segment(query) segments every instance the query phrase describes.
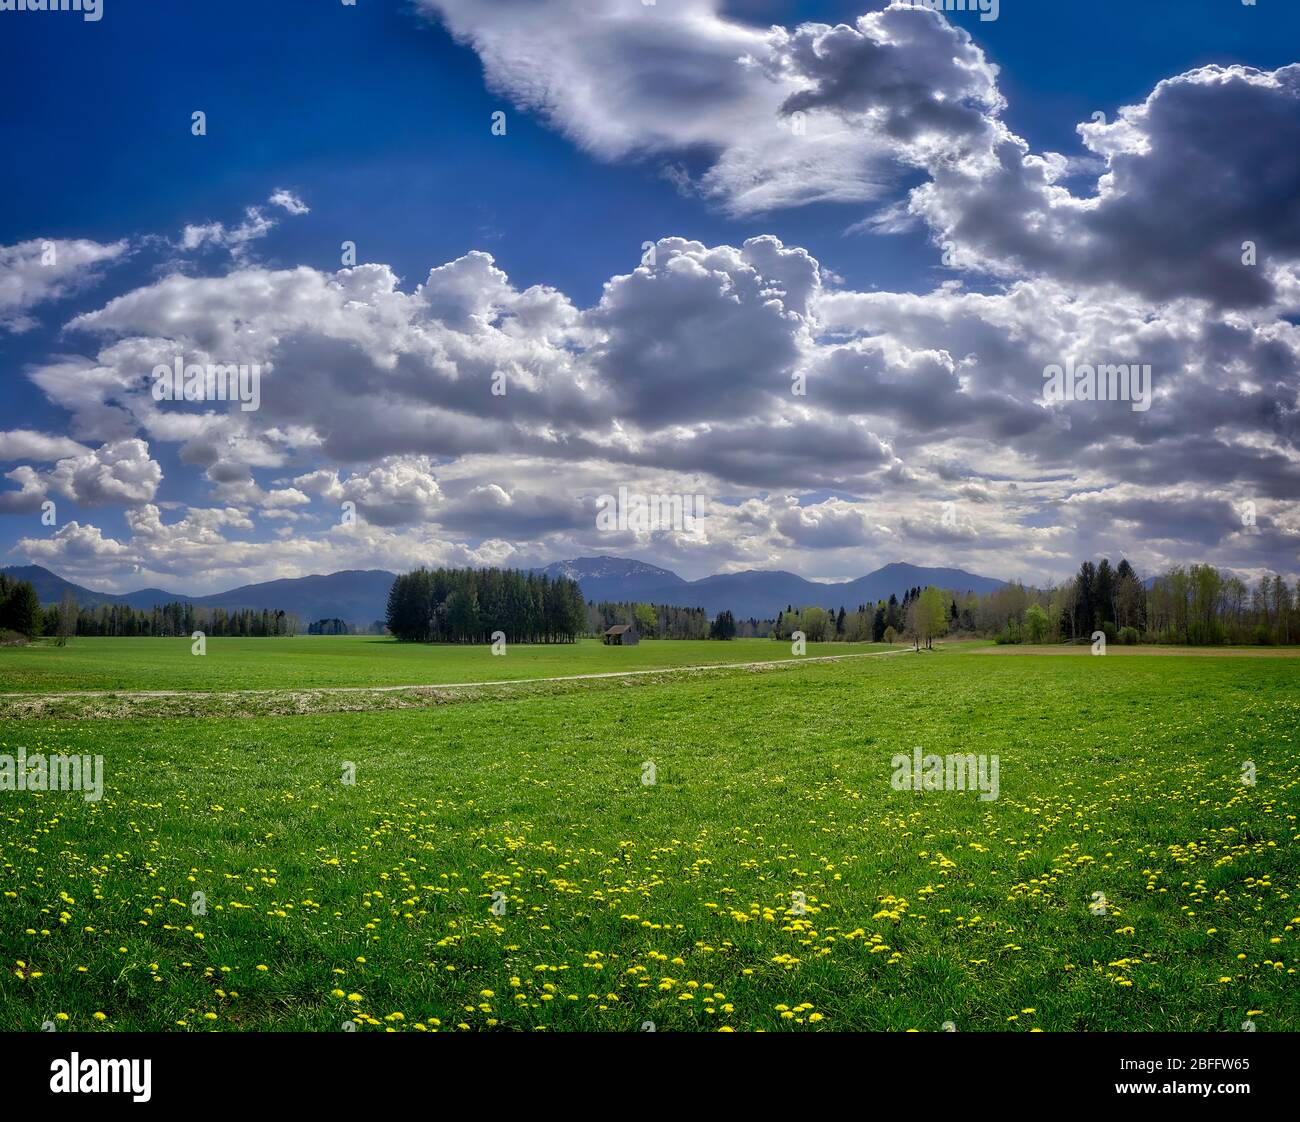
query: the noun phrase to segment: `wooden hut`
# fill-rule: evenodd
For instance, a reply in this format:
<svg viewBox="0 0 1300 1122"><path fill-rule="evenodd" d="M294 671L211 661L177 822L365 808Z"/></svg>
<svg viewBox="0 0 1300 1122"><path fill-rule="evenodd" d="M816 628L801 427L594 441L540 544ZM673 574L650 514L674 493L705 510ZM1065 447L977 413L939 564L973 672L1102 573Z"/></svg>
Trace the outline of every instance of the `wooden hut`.
<svg viewBox="0 0 1300 1122"><path fill-rule="evenodd" d="M607 645L615 645L630 646L639 644L639 636L634 625L628 624L619 624L608 628L603 635L603 642Z"/></svg>

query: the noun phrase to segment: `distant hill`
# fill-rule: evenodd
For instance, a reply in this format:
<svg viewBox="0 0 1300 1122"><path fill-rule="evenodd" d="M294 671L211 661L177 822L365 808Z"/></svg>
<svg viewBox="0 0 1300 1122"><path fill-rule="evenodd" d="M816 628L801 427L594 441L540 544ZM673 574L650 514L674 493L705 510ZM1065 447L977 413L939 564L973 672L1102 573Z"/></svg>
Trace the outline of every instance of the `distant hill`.
<svg viewBox="0 0 1300 1122"><path fill-rule="evenodd" d="M317 619L339 617L352 624L366 625L385 616L388 594L396 574L382 570L346 570L329 574L276 580L243 586L223 593L189 598L196 606L231 609L281 609L297 615L304 631L309 623ZM141 594L129 595L129 601Z"/></svg>
<svg viewBox="0 0 1300 1122"><path fill-rule="evenodd" d="M556 562L534 571L542 573L551 578L564 577L578 581L585 597L590 600L622 600L645 601L653 598L646 593L661 593L665 589L681 588L688 584L680 576L668 570L635 560L605 556L596 556ZM658 595L653 600L660 603L675 603Z"/></svg>
<svg viewBox="0 0 1300 1122"><path fill-rule="evenodd" d="M81 607L97 607L104 604L127 603L126 598L118 595L96 592L66 580L42 566L28 565L8 567L0 569L4 574L12 579L32 584L42 605L57 604L62 600L65 589L72 589Z"/></svg>
<svg viewBox="0 0 1300 1122"><path fill-rule="evenodd" d="M788 605L854 609L859 604L902 595L908 588L930 584L960 592L973 591L982 595L999 588L1005 582L955 569L920 567L896 562L855 580L836 583L815 582L785 571L748 570L687 581L671 571L633 559L598 556L556 562L535 571L576 580L588 600L641 601L683 607L701 607L711 615L727 609L740 618L771 618ZM142 610L173 601L191 602L197 607L288 611L297 615L303 631L314 620L337 617L362 627L384 617L389 589L395 574L381 570L352 570L251 584L220 593L198 596L152 588L119 595L96 592L68 581L42 566L16 566L2 570L9 576L32 583L42 604L59 603L65 588L71 588L83 608L120 602Z"/></svg>
<svg viewBox="0 0 1300 1122"><path fill-rule="evenodd" d="M844 593L856 602L871 602L878 599L887 599L890 594L900 594L908 588L932 586L960 593L973 592L979 595L985 595L1003 586L1006 581L977 575L961 569L938 567L922 567L896 561L842 586Z"/></svg>
<svg viewBox="0 0 1300 1122"><path fill-rule="evenodd" d="M836 583L815 582L785 571L749 570L686 581L672 572L639 561L603 556L557 562L538 571L577 579L586 597L591 600L644 601L682 607L702 607L710 616L727 609L739 618L771 618L788 605L852 608L894 595L901 597L907 589L930 584L960 592L972 591L982 595L1001 587L1006 582L957 569L922 567L895 562L856 580Z"/></svg>
<svg viewBox="0 0 1300 1122"><path fill-rule="evenodd" d="M120 603L143 610L174 601L190 602L197 607L222 608L229 610L284 610L297 615L304 631L311 622L323 618L340 617L351 623L365 625L384 617L388 592L395 574L381 570L348 570L330 574L284 579L239 587L226 592L199 596L152 588L119 595L97 592L75 584L40 566L18 566L2 570L11 577L32 583L42 604L59 603L66 588L71 588L81 606L94 608L104 604Z"/></svg>

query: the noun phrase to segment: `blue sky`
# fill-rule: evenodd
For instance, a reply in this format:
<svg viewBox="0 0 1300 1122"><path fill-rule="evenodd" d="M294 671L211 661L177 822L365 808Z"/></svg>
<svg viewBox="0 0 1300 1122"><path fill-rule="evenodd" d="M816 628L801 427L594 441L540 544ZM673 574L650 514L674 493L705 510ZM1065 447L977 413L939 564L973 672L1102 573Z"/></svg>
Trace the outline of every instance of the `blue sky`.
<svg viewBox="0 0 1300 1122"><path fill-rule="evenodd" d="M6 151L22 154L5 178L0 238L7 244L40 234L108 240L230 214L284 182L309 190L314 220L278 231L268 248L286 262L335 263L334 232L359 242L367 259L388 261L409 279L470 249L488 247L520 283L556 283L579 299L594 299L604 278L627 265L629 246L670 231L713 244L768 232L826 254L822 259L855 284L926 285L933 255L923 253L924 239L844 240L840 232L860 217L851 207L815 207L736 222L677 194L640 164L610 166L591 160L527 114L512 119L507 149L484 125L505 102L485 89L479 59L406 3L360 0L355 6L308 0L232 0L216 6L106 0L105 19L93 24L72 16L12 14L0 45L0 62L9 90L0 119ZM981 23L978 13L952 13L951 21L973 32L1002 70L1010 124L1041 149L1078 150L1075 122L1143 98L1158 79L1215 61L1272 69L1293 62L1300 36L1300 8L1267 0L1255 9L1219 0L1190 0L1175 6L1106 0L1085 4L1003 1L999 20ZM723 8L758 24L850 21L873 6L860 3L754 3ZM212 126L201 149L189 136L190 107L207 109ZM585 252L558 260L555 246L581 240Z"/></svg>
<svg viewBox="0 0 1300 1122"><path fill-rule="evenodd" d="M1051 580L1093 550L1128 551L1149 567L1210 557L1243 573L1296 572L1294 362L1277 326L1294 320L1287 283L1297 217L1265 192L1255 212L1264 238L1276 228L1269 294L1228 292L1188 267L1176 217L1253 212L1250 199L1169 198L1167 222L1119 205L1092 227L1027 249L1004 225L958 209L959 185L885 227L868 222L939 179L939 156L890 135L870 139L835 203L782 181L768 206L749 207L735 185L750 174L742 136L722 178L705 189L749 96L725 50L700 67L714 32L693 43L700 15L753 44L772 26L851 25L878 4L599 0L577 15L555 0L562 44L518 32L520 4L413 3L232 0L217 6L107 0L99 23L72 13L0 12L0 132L6 152L0 247L49 241L124 247L23 303L0 337L8 431L42 435L0 443L0 473L28 469L27 498L0 510L0 559L39 562L103 588L154 582L193 591L329 568L445 560L523 564L593 551L644 557L696 577L723 568L785 567L811 577L848 578L891 560L959 564L995 575ZM105 368L104 347L160 337L188 348L222 333L211 323L166 337L176 305L69 326L74 318L175 277L237 284L240 272L337 271L344 239L410 296L433 268L485 251L515 293L490 313L510 319L515 296L539 285L559 292L584 323L542 330L516 361L538 374L511 436L489 412L422 389L415 396L438 412L425 443L345 441L351 412L226 420L221 452L97 392L86 399L39 373L67 360ZM865 32L835 80L802 71L794 48L772 48L773 81L817 93L810 121L834 120L869 134L878 99L896 91L868 80L873 66L894 66L922 91L953 82L972 112L943 143L993 145L993 133L1081 163L1056 182L1081 201L1094 195L1108 159L1140 190L1169 181L1155 159L1112 153L1127 132L1088 148L1075 126L1151 100L1158 83L1211 65L1273 75L1295 61L1300 11L1283 3L1057 4L1003 0L998 18L906 12L974 51L958 75L928 73L946 48L881 51ZM1253 332L1226 364L1277 363L1226 407L1238 430L1197 433L1210 474L1179 469L1171 418L1204 409L1192 393L1164 413L1105 421L1109 456L1088 419L1072 421L1073 460L982 365L1021 335L1004 309L1039 300L1069 318L1088 299L1114 339L1119 308L1169 326L1149 347L1171 390L1215 380L1202 368L1210 341L1174 354L1189 321ZM620 386L620 339L671 334L646 320L668 288L627 285L616 308L600 309L605 284L638 268L643 242L670 239L740 250L750 238L773 238L815 263L817 294L799 306L787 289L785 315L798 331L754 352L785 355L770 371L687 369L709 338L665 341L662 385L652 367ZM591 497L625 485L713 494L723 515L712 533L604 541L586 527ZM1257 119L1217 81L1149 103L1161 127L1223 131L1224 161L1242 160L1231 136ZM422 323L384 352L432 364L463 388L478 360ZM339 333L293 324L274 334L278 371L338 360ZM835 393L779 403L772 396L794 369L836 368ZM340 539L333 511L355 479L364 531ZM749 455L777 422L801 451L763 463ZM726 377L723 416L686 403L702 378ZM354 382L396 408L376 353L365 355ZM1290 80L1274 80L1260 110L1294 123ZM234 253L228 236L255 206L268 229ZM1021 299L978 312L935 286L956 279L962 294ZM1060 332L1024 359L1027 384L1066 343ZM957 532L919 513L948 502L970 513ZM951 424L916 416L928 397L955 396ZM564 388L573 377L598 408L578 419ZM684 92L664 103L682 122L658 120L655 92L676 82ZM181 230L213 222L222 232L186 250ZM1266 512L1245 538L1234 512L1246 501ZM939 260L947 237L973 261L955 272ZM99 463L128 433L147 447L117 450L131 470ZM648 58L645 86L618 78L629 59ZM1130 269L1101 243L1109 236L1143 258ZM36 494L58 501L58 525L42 526ZM1095 261L1070 258L1071 238L1096 241ZM567 92L591 82L594 104L565 104ZM187 310L218 289L170 294ZM762 338L768 324L735 324L738 340ZM633 30L606 34L609 13L625 14ZM192 111L207 113L207 136L191 136ZM491 135L490 115L507 111L507 135ZM697 117L709 142L681 140ZM285 191L306 214L267 203ZM1186 501L1182 533L1163 520ZM838 371L869 352L871 370ZM14 254L3 266L29 285ZM1191 143L1171 133L1161 152ZM818 464L801 450L826 446Z"/></svg>

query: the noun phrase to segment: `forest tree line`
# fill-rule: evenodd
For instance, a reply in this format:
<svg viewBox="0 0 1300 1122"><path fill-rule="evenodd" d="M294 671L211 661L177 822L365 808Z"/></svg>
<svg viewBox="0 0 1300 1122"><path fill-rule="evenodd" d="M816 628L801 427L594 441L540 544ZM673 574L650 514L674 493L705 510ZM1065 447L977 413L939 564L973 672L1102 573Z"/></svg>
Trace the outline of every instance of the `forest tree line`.
<svg viewBox="0 0 1300 1122"><path fill-rule="evenodd" d="M387 632L384 620L374 620L368 625L353 624L337 616L315 620L309 624L306 633L310 635L332 636L345 635L371 635L382 636Z"/></svg>
<svg viewBox="0 0 1300 1122"><path fill-rule="evenodd" d="M772 637L787 642L798 631L810 642L930 642L945 635L987 636L1003 643L1083 642L1099 631L1119 643L1220 644L1287 644L1300 642L1300 583L1293 589L1281 575L1266 575L1251 585L1210 565L1174 566L1146 585L1126 558L1113 567L1106 558L1082 562L1077 573L1060 585L1038 589L1014 581L984 595L918 587L857 608L788 605L772 619L736 620L726 611L711 619L703 609L632 602L586 602L575 580L503 569L422 569L396 578L389 595L386 621L375 621L367 630L413 641L488 642L498 630L511 642L572 642L582 635L597 636L616 623L633 623L644 638L684 639ZM198 630L212 637L296 635L299 620L283 610L200 608L182 601L140 610L121 603L81 609L69 592L61 604L42 606L32 584L0 575L0 635L30 639L42 636L187 636ZM361 630L333 618L312 623L311 634L349 634Z"/></svg>
<svg viewBox="0 0 1300 1122"><path fill-rule="evenodd" d="M799 608L789 605L777 615L771 634L778 640L789 640L797 630L810 642L893 642L905 633L908 613L914 601L919 601L924 589L917 587L906 590L902 600L893 594L886 600L880 600L874 605L860 604L854 611L847 611L842 605L838 609L809 606Z"/></svg>
<svg viewBox="0 0 1300 1122"><path fill-rule="evenodd" d="M1012 583L968 604L977 631L1005 643L1089 641L1099 631L1111 642L1189 645L1273 645L1300 642L1300 583L1293 589L1281 575L1265 575L1252 585L1207 563L1172 567L1146 583L1125 558L1113 567L1105 557L1098 562L1084 561L1075 575L1058 586L1039 589Z"/></svg>
<svg viewBox="0 0 1300 1122"><path fill-rule="evenodd" d="M1106 559L1082 562L1077 573L1062 584L1041 589L1012 582L984 595L926 588L909 589L900 602L895 596L853 610L787 606L776 618L772 637L786 641L798 630L810 641L882 642L928 642L943 635L985 636L1002 643L1088 642L1097 631L1122 644L1151 643L1192 645L1300 643L1300 581L1293 589L1281 575L1266 575L1252 585L1211 565L1174 566L1146 584L1126 558L1114 566Z"/></svg>
<svg viewBox="0 0 1300 1122"><path fill-rule="evenodd" d="M106 604L93 608L79 606L69 588L60 603L42 606L31 582L15 581L0 573L0 630L31 640L40 636L52 636L65 640L71 636L146 637L188 637L198 630L211 637L253 637L295 635L297 628L297 616L282 610L205 608L186 602L174 602L140 610L125 604Z"/></svg>
<svg viewBox="0 0 1300 1122"><path fill-rule="evenodd" d="M588 609L577 582L565 577L550 579L546 574L494 568L422 569L396 577L388 595L386 628L399 640L418 642L489 643L494 633L502 632L509 643L573 642L588 630Z"/></svg>
<svg viewBox="0 0 1300 1122"><path fill-rule="evenodd" d="M130 636L185 637L197 631L211 637L275 637L296 635L298 626L297 616L283 610L234 609L198 607L188 602L174 602L147 609L137 609L121 604L103 605L96 608L76 608L75 636ZM61 604L48 607L46 634L58 634L60 617L67 608Z"/></svg>
<svg viewBox="0 0 1300 1122"><path fill-rule="evenodd" d="M1245 644L1271 645L1295 643L1300 637L1300 581L1293 590L1281 575L1263 575L1252 587L1243 580L1207 564L1173 567L1153 579L1148 589L1125 559L1112 570L1106 558L1098 563L1084 562L1076 575L1057 589L1038 594L1046 597L1049 619L1068 638L1085 638L1096 629L1105 632L1108 638L1129 636L1130 641L1192 645Z"/></svg>
<svg viewBox="0 0 1300 1122"><path fill-rule="evenodd" d="M17 636L30 639L42 633L45 622L44 611L41 606L33 585L29 582L13 580L0 572L0 637Z"/></svg>
<svg viewBox="0 0 1300 1122"><path fill-rule="evenodd" d="M705 639L709 636L710 620L703 608L685 608L648 603L603 601L598 603L589 602L587 608L587 634L594 636L600 635L614 625L634 625L642 638L682 639Z"/></svg>

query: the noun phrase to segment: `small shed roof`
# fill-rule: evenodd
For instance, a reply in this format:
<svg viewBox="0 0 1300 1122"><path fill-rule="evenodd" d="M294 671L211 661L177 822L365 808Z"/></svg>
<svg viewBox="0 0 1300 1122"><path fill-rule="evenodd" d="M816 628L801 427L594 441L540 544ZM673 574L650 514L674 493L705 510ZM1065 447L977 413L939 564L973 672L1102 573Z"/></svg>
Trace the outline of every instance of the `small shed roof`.
<svg viewBox="0 0 1300 1122"><path fill-rule="evenodd" d="M608 635L621 635L633 629L632 625L627 624L613 625L603 634Z"/></svg>

